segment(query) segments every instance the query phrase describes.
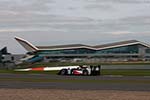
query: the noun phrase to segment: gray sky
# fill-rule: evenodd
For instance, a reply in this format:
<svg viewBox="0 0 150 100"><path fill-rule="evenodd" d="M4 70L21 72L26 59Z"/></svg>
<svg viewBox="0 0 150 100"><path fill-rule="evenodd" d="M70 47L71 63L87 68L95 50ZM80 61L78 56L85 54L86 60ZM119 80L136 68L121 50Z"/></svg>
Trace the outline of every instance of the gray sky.
<svg viewBox="0 0 150 100"><path fill-rule="evenodd" d="M125 40L136 39L145 42L150 43L150 0L0 0L0 44L1 48L4 46L8 46L9 51L13 53L24 53L26 52L23 47L22 47L14 40L14 36L17 36L26 39L35 45L51 45L70 44L74 44L78 43L92 45L108 43Z"/></svg>

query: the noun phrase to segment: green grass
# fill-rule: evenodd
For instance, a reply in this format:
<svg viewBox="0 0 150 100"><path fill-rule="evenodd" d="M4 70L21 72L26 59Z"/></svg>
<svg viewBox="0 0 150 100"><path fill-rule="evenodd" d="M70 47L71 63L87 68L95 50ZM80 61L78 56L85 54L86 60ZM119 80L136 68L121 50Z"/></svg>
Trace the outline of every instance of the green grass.
<svg viewBox="0 0 150 100"><path fill-rule="evenodd" d="M18 74L50 74L54 75L58 73L58 71L21 71L7 70L0 70L0 73L5 73Z"/></svg>
<svg viewBox="0 0 150 100"><path fill-rule="evenodd" d="M107 69L108 70L104 69L102 71L102 75L117 75L130 76L150 76L150 70L145 70L147 69L143 70L145 69L140 69L134 70L136 69L132 69L128 70L130 69L125 70L124 68L124 70L120 69L117 70Z"/></svg>
<svg viewBox="0 0 150 100"><path fill-rule="evenodd" d="M97 63L78 63L80 62L76 63L72 63L58 62L44 63L38 62L40 63L36 63L32 65L31 65L27 63L25 63L21 65L18 66L21 66L17 68L22 68L35 67L39 67L50 66L48 67L55 66L64 66L79 65L150 65L150 62L145 62L139 61L141 62L113 62ZM132 70L114 70L108 69L106 70L102 70L102 75L116 75L131 76L150 76L150 70L138 70L132 69L134 70L130 69ZM43 72L45 73L52 74L56 74L56 71L52 72ZM37 73L35 72L28 72L31 73ZM41 72L36 72L39 73L43 73Z"/></svg>
<svg viewBox="0 0 150 100"><path fill-rule="evenodd" d="M101 75L116 75L131 76L150 76L150 70L137 70L133 69L129 70L119 70L121 69L116 70L106 69L102 69L101 71ZM22 71L24 72L9 70L0 70L0 73L5 73L20 74L48 74L55 75L60 71L30 71L26 72Z"/></svg>
<svg viewBox="0 0 150 100"><path fill-rule="evenodd" d="M41 67L50 66L48 67L55 66L64 66L79 65L150 65L150 62L144 62L140 61L142 62L113 62L97 63L78 63L80 62L74 63L58 62L45 63L39 62L34 64L24 63L21 64L16 67L18 68L22 68L20 69L25 68L37 67ZM116 70L106 69L108 70L104 69L106 70L103 69L101 72L102 75L117 75L132 76L150 76L150 70L134 70L136 69L130 70ZM43 74L56 74L59 72L57 71L44 71L46 72L40 71L35 71L23 72L19 72L11 70L0 70L0 73L8 73L23 74L40 74L38 73Z"/></svg>
<svg viewBox="0 0 150 100"><path fill-rule="evenodd" d="M56 66L66 66L81 65L150 65L150 62L145 62L139 61L141 62L106 62L92 63L83 63L79 62L75 63L67 62L55 62L45 63L39 62L34 64L24 63L18 65L17 67L19 68L23 68L36 67L40 67L49 66L47 67Z"/></svg>
<svg viewBox="0 0 150 100"><path fill-rule="evenodd" d="M121 84L119 83L123 84L121 83L125 84L123 83L128 84L150 84L150 80L80 80L74 79L76 80L66 79L60 79L62 80L56 79L46 79L32 78L2 78L1 77L0 82L2 81L5 82L3 81L17 82L15 81L22 82L57 82L72 83L110 83L108 84L113 83Z"/></svg>

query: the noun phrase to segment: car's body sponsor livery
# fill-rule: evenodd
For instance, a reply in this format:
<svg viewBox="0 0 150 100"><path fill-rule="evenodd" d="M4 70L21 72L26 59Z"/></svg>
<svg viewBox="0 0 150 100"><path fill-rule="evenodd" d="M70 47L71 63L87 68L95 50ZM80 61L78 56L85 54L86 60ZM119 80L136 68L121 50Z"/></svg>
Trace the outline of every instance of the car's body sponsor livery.
<svg viewBox="0 0 150 100"><path fill-rule="evenodd" d="M60 70L58 74L61 75L85 75L83 76L90 75L100 75L100 72L101 66L80 66L76 68L64 68Z"/></svg>

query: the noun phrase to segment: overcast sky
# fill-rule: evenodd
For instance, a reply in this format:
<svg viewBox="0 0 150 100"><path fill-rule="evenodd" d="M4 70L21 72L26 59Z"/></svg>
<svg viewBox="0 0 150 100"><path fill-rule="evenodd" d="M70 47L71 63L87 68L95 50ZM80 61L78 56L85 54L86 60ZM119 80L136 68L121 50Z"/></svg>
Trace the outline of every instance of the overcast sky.
<svg viewBox="0 0 150 100"><path fill-rule="evenodd" d="M26 52L23 47L22 47L14 40L14 36L17 36L26 39L35 45L51 45L70 44L74 44L78 43L92 45L108 43L125 40L136 39L145 42L150 43L150 0L0 0L0 44L1 48L4 46L8 46L9 51L13 53L24 53Z"/></svg>

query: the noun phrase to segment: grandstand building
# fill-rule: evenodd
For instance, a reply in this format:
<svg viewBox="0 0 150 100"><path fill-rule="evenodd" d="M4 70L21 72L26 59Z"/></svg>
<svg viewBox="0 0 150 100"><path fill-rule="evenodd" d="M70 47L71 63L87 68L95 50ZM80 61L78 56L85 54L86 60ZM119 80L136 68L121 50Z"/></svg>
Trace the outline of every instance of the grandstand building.
<svg viewBox="0 0 150 100"><path fill-rule="evenodd" d="M91 62L92 60L99 61L128 61L132 60L133 61L146 60L150 60L150 45L136 40L132 40L124 41L113 43L101 45L92 46L80 44L63 45L51 46L35 46L27 41L23 39L17 37L15 38L28 52L33 53L37 56L44 57L44 59L78 59L87 60L88 62L89 58Z"/></svg>

